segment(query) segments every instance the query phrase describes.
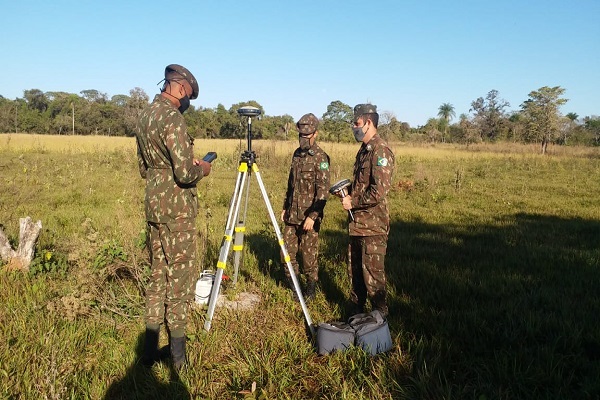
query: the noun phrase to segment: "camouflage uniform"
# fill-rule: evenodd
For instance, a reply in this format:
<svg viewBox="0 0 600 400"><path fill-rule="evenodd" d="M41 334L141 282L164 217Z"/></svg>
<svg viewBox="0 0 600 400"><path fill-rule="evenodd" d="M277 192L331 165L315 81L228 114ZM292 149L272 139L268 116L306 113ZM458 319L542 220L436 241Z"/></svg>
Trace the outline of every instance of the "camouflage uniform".
<svg viewBox="0 0 600 400"><path fill-rule="evenodd" d="M352 198L352 208L354 220L349 222L350 243L349 248L349 274L352 284L351 300L361 311L366 303L367 297L371 299L372 307L387 315L388 311L386 295L386 278L384 266L389 229L389 214L386 197L392 184L392 174L394 166L394 154L384 140L379 136L375 134L367 144L363 143L357 154L354 166L353 181L349 191Z"/></svg>
<svg viewBox="0 0 600 400"><path fill-rule="evenodd" d="M187 132L184 118L175 106L161 95L157 95L151 104L143 111L136 128L137 149L140 175L146 179L145 202L145 213L149 230L152 269L150 280L146 289L146 326L159 326L166 319L169 330L173 336L180 337L185 333L187 309L193 293L192 288L195 275L196 242L195 221L198 211L196 183L203 177L203 169L193 164L193 141Z"/></svg>
<svg viewBox="0 0 600 400"><path fill-rule="evenodd" d="M318 282L318 236L323 215L323 210L329 195L328 191L330 179L329 167L330 157L314 142L308 149L297 148L293 154L291 166L283 209L285 213L283 235L284 241L290 257L290 261L297 275L299 271L299 266L296 256L299 251L302 255L304 273L310 282ZM298 121L297 127L301 135L311 135L317 130L318 120L313 114L307 114ZM313 230L307 231L303 229L304 220L308 217L315 221ZM289 270L285 268L285 273L289 280Z"/></svg>

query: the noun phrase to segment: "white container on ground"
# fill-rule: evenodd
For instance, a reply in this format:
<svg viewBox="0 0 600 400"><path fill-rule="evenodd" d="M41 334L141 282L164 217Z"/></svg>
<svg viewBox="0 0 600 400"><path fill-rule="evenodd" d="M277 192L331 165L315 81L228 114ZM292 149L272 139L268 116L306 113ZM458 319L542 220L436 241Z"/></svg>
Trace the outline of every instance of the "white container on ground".
<svg viewBox="0 0 600 400"><path fill-rule="evenodd" d="M195 288L195 303L199 305L204 305L208 304L210 297L211 292L215 277L214 272L209 270L205 270L200 274L200 278L197 280Z"/></svg>

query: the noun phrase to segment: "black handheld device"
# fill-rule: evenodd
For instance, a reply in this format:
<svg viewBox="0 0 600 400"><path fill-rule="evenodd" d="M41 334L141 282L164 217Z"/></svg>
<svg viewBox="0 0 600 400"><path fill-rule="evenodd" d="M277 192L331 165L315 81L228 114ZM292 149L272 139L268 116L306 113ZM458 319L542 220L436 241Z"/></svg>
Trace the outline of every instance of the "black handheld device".
<svg viewBox="0 0 600 400"><path fill-rule="evenodd" d="M212 163L210 162L214 161L217 157L217 153L215 152L208 152L203 158L202 160L206 162Z"/></svg>

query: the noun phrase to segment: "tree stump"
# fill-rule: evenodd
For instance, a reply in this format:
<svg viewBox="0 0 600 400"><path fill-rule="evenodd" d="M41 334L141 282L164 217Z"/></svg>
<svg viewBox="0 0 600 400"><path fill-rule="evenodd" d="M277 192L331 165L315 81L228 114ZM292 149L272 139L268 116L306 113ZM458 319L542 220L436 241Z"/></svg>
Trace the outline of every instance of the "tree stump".
<svg viewBox="0 0 600 400"><path fill-rule="evenodd" d="M17 250L13 250L4 232L0 229L0 257L8 264L7 267L10 270L20 270L28 272L35 253L35 246L42 228L42 221L33 222L31 218L28 216L19 220L20 227L19 244Z"/></svg>

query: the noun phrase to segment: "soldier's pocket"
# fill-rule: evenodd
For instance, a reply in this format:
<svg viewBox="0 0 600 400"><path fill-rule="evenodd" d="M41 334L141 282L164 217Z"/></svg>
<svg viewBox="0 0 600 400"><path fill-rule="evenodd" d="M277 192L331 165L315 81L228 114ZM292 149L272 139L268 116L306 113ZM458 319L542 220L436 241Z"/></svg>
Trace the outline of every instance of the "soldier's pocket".
<svg viewBox="0 0 600 400"><path fill-rule="evenodd" d="M169 230L170 246L170 259L178 263L186 262L195 259L196 243L196 234L195 223L193 219L185 220L166 223Z"/></svg>
<svg viewBox="0 0 600 400"><path fill-rule="evenodd" d="M372 276L378 276L383 273L385 268L384 264L387 246L385 242L383 244L378 241L374 241L366 244L365 250L367 257L370 261L368 264L367 268Z"/></svg>
<svg viewBox="0 0 600 400"><path fill-rule="evenodd" d="M387 243L383 241L379 242L379 241L375 242L371 242L366 244L365 252L369 255L386 255L387 247Z"/></svg>
<svg viewBox="0 0 600 400"><path fill-rule="evenodd" d="M300 193L312 193L314 185L315 179L315 164L306 164L301 167L300 176L301 181L299 187L300 189Z"/></svg>
<svg viewBox="0 0 600 400"><path fill-rule="evenodd" d="M183 220L172 222L167 223L167 226L170 232L174 233L177 232L194 231L195 229L195 221L192 219L185 219L187 220Z"/></svg>
<svg viewBox="0 0 600 400"><path fill-rule="evenodd" d="M370 168L365 167L361 167L359 172L358 175L358 182L368 185L370 180Z"/></svg>

